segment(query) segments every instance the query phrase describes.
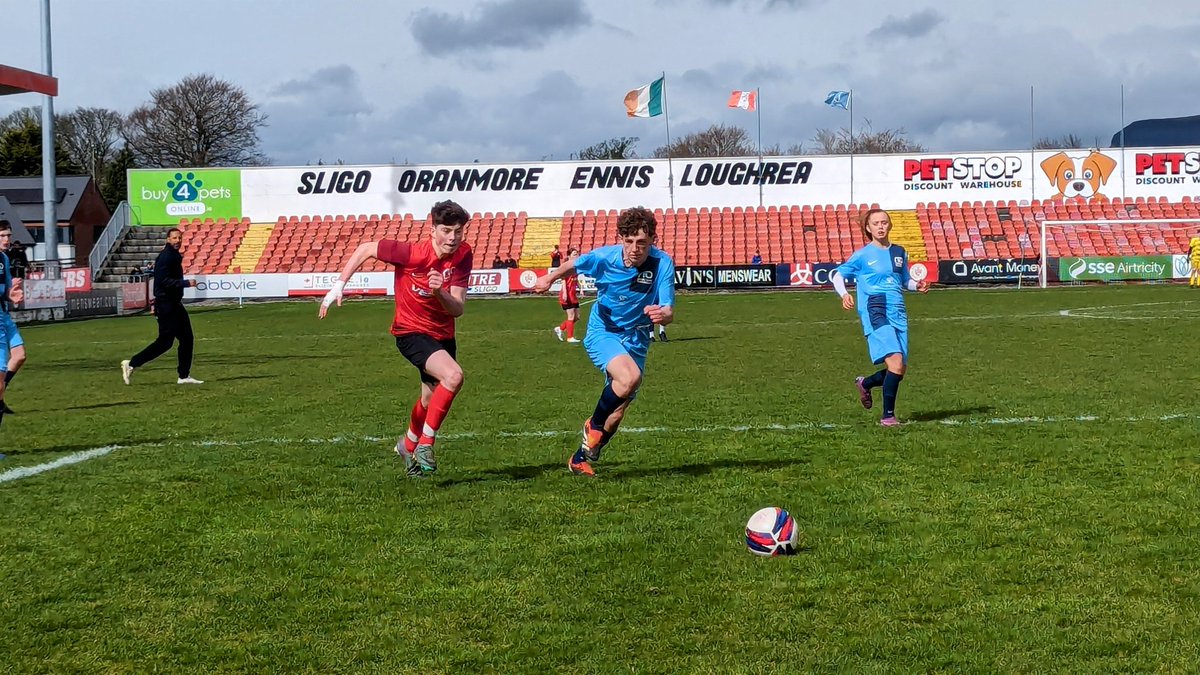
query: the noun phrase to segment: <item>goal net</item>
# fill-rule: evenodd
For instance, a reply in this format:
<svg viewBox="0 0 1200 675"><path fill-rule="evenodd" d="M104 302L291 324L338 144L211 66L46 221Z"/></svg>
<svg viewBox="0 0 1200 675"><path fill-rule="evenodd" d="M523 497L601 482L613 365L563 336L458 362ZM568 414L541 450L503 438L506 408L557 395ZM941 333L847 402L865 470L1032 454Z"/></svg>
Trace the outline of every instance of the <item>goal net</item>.
<svg viewBox="0 0 1200 675"><path fill-rule="evenodd" d="M1200 217L1166 219L1076 220L1046 220L1040 222L1039 275L1040 286L1044 289L1053 278L1063 283L1094 281L1164 281L1187 278L1191 266L1187 258L1190 239L1200 233Z"/></svg>

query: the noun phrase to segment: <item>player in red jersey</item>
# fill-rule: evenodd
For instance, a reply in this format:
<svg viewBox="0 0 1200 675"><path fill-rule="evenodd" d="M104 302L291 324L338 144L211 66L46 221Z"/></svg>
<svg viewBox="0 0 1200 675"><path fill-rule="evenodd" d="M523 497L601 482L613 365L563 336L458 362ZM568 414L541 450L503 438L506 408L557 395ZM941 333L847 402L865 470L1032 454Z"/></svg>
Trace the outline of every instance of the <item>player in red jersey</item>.
<svg viewBox="0 0 1200 675"><path fill-rule="evenodd" d="M447 200L434 205L430 214L430 238L414 243L385 239L360 244L347 262L338 280L322 301L318 317L324 318L333 302L341 305L344 286L363 263L374 257L395 267L395 312L391 330L399 350L421 373L421 395L411 410L409 431L396 445L396 451L404 460L408 476L421 477L437 470L433 448L438 430L463 382L463 371L456 359L455 319L464 313L473 260L471 248L464 240L464 230L469 214L455 202Z"/></svg>
<svg viewBox="0 0 1200 675"><path fill-rule="evenodd" d="M554 329L554 333L560 341L564 341L564 332L566 342L573 343L581 342L574 335L575 324L578 319L579 309L579 287L578 276L572 272L563 277L559 295L560 307L566 312L566 320ZM568 251L568 263L574 262L579 255L579 250L571 247Z"/></svg>

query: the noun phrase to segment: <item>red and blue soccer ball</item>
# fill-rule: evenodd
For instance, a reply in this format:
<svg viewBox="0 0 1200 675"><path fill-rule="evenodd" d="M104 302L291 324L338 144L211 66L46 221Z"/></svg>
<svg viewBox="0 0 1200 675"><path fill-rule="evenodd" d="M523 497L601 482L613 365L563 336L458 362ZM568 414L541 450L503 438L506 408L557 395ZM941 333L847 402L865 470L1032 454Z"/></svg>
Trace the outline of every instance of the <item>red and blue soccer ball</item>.
<svg viewBox="0 0 1200 675"><path fill-rule="evenodd" d="M766 557L782 555L791 555L796 553L796 544L798 537L798 530L795 520L787 511L777 507L766 507L754 513L746 524L745 538L748 549L755 555Z"/></svg>

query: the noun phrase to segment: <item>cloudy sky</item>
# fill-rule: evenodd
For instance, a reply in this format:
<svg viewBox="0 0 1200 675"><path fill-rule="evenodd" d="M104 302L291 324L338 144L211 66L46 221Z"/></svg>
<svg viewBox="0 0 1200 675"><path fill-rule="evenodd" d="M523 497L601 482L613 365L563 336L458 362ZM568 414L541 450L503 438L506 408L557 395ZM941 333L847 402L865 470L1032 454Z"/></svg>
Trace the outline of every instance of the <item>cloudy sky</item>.
<svg viewBox="0 0 1200 675"><path fill-rule="evenodd" d="M270 118L262 134L264 150L275 165L337 161L363 164L537 161L568 158L583 147L615 136L638 136L637 152L647 156L666 141L663 119L628 119L621 103L626 92L666 72L669 121L673 138L718 123L741 125L756 134L756 115L724 107L732 89L760 88L763 143L809 146L817 128L845 126L850 116L822 104L828 90L853 88L855 127L902 128L931 151L1000 150L1027 148L1031 137L1030 86L1034 87L1034 134L1039 137L1072 134L1103 147L1121 124L1121 85L1125 86L1125 120L1200 114L1200 1L1158 0L1138 8L1127 0L963 2L849 0L222 0L185 4L151 0L53 0L54 73L60 80L59 113L80 106L107 107L125 113L148 99L151 90L172 85L189 74L208 73L242 86ZM41 71L40 0L4 0L0 64ZM0 97L0 115L39 102L34 95Z"/></svg>

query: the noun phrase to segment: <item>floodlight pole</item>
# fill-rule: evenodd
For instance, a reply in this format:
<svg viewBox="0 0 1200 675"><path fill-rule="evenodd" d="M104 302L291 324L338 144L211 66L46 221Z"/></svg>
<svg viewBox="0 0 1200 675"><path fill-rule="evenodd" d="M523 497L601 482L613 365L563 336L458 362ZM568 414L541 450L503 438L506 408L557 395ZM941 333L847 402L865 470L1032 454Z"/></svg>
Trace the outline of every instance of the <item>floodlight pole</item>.
<svg viewBox="0 0 1200 675"><path fill-rule="evenodd" d="M56 206L57 196L55 162L55 133L53 103L53 96L43 94L42 115L43 210L43 228L45 248L45 271L48 279L59 279L58 232ZM42 0L42 26L43 66L44 74L49 77L53 77L52 62L50 5L50 0Z"/></svg>

